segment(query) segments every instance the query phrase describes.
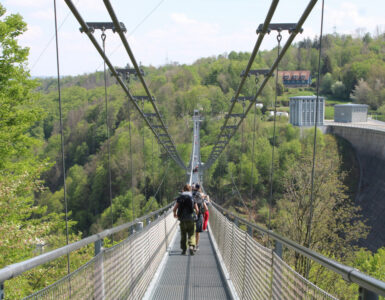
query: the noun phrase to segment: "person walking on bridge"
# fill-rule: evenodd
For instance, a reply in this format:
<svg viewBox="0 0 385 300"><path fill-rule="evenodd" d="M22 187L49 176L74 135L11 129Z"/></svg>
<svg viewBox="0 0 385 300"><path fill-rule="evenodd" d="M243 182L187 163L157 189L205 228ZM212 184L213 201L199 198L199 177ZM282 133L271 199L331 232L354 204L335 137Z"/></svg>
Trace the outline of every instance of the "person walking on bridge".
<svg viewBox="0 0 385 300"><path fill-rule="evenodd" d="M180 245L182 250L182 255L186 255L187 247L189 247L190 255L195 255L195 218L194 209L196 214L198 214L198 207L192 198L191 187L188 183L183 188L182 192L176 200L176 203L173 209L174 217L179 219L180 223L180 227L181 237Z"/></svg>
<svg viewBox="0 0 385 300"><path fill-rule="evenodd" d="M209 218L209 213L208 209L206 209L206 210L203 215L203 231L207 231L208 222ZM204 200L204 204L205 203L207 208L210 204L210 199L209 194L208 196L207 194L203 196Z"/></svg>
<svg viewBox="0 0 385 300"><path fill-rule="evenodd" d="M197 213L196 228L196 245L195 250L199 250L199 245L200 233L203 232L203 218L204 214L207 210L207 206L204 201L203 198L204 194L203 194L199 184L196 184L192 194L193 194L193 198L195 203L195 205L197 205L199 212Z"/></svg>

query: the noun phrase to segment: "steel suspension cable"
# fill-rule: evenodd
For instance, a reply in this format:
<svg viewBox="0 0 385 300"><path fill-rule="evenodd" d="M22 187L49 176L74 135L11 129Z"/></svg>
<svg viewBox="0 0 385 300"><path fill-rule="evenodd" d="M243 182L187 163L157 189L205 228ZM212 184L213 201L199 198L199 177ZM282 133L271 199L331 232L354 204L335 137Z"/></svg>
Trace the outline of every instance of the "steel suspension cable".
<svg viewBox="0 0 385 300"><path fill-rule="evenodd" d="M113 228L113 215L112 194L112 186L111 165L110 144L110 131L108 103L107 82L107 76L106 65L105 61L103 65L104 69L104 91L105 101L106 123L107 145L107 150L108 156L107 160L108 178L109 193L110 207L110 214L111 228ZM101 36L103 51L104 55L106 52L105 46L106 36L105 31L103 28ZM113 241L113 234L111 237Z"/></svg>
<svg viewBox="0 0 385 300"><path fill-rule="evenodd" d="M152 136L152 159L151 157L152 165L151 169L152 175L152 184L156 183L155 182L154 167L154 136Z"/></svg>
<svg viewBox="0 0 385 300"><path fill-rule="evenodd" d="M69 243L69 239L68 216L68 204L67 193L66 180L65 157L64 135L63 126L62 101L61 100L61 87L60 72L59 51L58 36L57 15L57 11L56 0L54 0L54 12L55 34L56 53L57 73L58 94L59 110L60 133L61 141L61 156L62 162L63 184L64 203L65 209L65 217L66 239L66 245L70 244ZM67 254L67 273L70 274L70 256L71 255ZM70 290L71 292L71 287Z"/></svg>
<svg viewBox="0 0 385 300"><path fill-rule="evenodd" d="M142 127L142 139L143 157L143 172L144 188L144 192L145 200L147 200L147 192L146 175L146 164L145 147L145 129L143 125ZM142 109L144 112L144 100L142 100ZM144 122L142 119L142 123L144 126Z"/></svg>
<svg viewBox="0 0 385 300"><path fill-rule="evenodd" d="M129 131L129 147L130 163L131 181L131 188L132 206L132 213L133 219L131 220L135 220L135 216L134 199L134 183L133 164L132 145L132 140L131 123L130 110L129 106L130 104L128 101L127 104L128 115Z"/></svg>
<svg viewBox="0 0 385 300"><path fill-rule="evenodd" d="M148 86L147 85L141 72L138 64L125 36L120 23L114 10L109 0L103 0L107 10L112 20L117 32L132 63L137 73L137 76L140 81L149 100L160 124L161 129L167 136L170 145L174 151L172 155L170 152L170 148L161 142L163 147L178 164L178 165L184 169L187 169L177 151L175 144L170 135L168 131L164 121L156 104L152 99L152 96Z"/></svg>
<svg viewBox="0 0 385 300"><path fill-rule="evenodd" d="M242 154L244 150L244 124L242 124L241 133L241 142L240 151L241 149L240 162L239 164L240 168L239 184L241 187L243 182L242 173L243 169L242 160ZM245 112L245 103L243 100L242 104L243 110L243 115Z"/></svg>
<svg viewBox="0 0 385 300"><path fill-rule="evenodd" d="M261 45L264 37L267 32L268 27L277 7L279 0L273 0L271 4L267 15L264 22L262 31L259 33L258 38L255 44L247 65L243 77L242 75L241 81L235 93L234 100L231 104L229 110L230 115L236 104L238 98L245 83L253 63ZM219 135L220 137L224 133L227 123L230 118L226 118L223 125ZM213 153L210 153L209 160L213 155ZM212 163L209 161L209 167ZM217 146L219 139L215 145ZM207 166L207 161L206 164Z"/></svg>
<svg viewBox="0 0 385 300"><path fill-rule="evenodd" d="M315 120L314 129L313 152L312 164L311 181L311 187L309 217L307 227L307 233L305 246L310 249L311 239L311 232L312 222L314 207L314 188L315 166L316 157L317 133L317 124L319 117L319 98L320 76L321 61L322 47L323 29L324 15L324 0L322 0L321 18L320 31L320 39L319 50L318 67L317 82L316 101L316 105ZM307 272L308 274L308 269Z"/></svg>
<svg viewBox="0 0 385 300"><path fill-rule="evenodd" d="M274 72L277 66L284 56L291 45L291 44L298 33L302 32L302 26L306 20L318 0L310 0L310 1L296 25L296 26L292 31L284 46L283 46L279 56L274 62L257 91L253 98L250 102L246 110L244 117L241 118L234 129L229 134L226 142L223 147L220 147L220 150L216 152L212 150L209 156L208 160L205 164L205 169L209 168L219 156L223 149L228 145L229 141L234 135L239 128L243 121L245 117L249 112L253 105L255 105L257 99L262 92L265 86ZM261 34L265 34L267 28L270 23L270 19L266 18L266 20L261 30ZM218 137L221 137L223 136L223 133L226 129L226 125L229 118L226 118L224 124ZM233 108L237 98L239 94L236 94L232 103L229 110L229 114L231 114ZM244 78L249 73L250 69L246 68L246 70L242 73ZM217 148L220 138L218 139L213 149Z"/></svg>
<svg viewBox="0 0 385 300"><path fill-rule="evenodd" d="M151 208L151 206L153 202L156 197L156 196L160 190L160 189L162 186L166 177L168 174L167 172L170 166L170 164L168 160L167 162L167 167L164 173L164 175L156 191L153 196L153 199L151 201L149 206L144 214L145 216L148 213Z"/></svg>
<svg viewBox="0 0 385 300"><path fill-rule="evenodd" d="M235 183L233 176L233 175L231 172L230 174L232 181L234 187L235 187L237 194L243 205L245 209L248 214L248 219L251 223L251 212L249 208L247 206L244 201L236 184Z"/></svg>
<svg viewBox="0 0 385 300"><path fill-rule="evenodd" d="M160 6L165 0L161 0L144 18L128 33L128 36L130 36L146 21ZM114 48L109 54L111 56L118 50L120 49L121 45L120 43L119 45ZM98 69L101 67L99 66L97 69Z"/></svg>
<svg viewBox="0 0 385 300"><path fill-rule="evenodd" d="M30 70L31 71L33 70L45 53L48 49L54 39L56 35L56 29L55 32L48 41L44 48L43 49L40 53L37 58L32 64ZM70 16L70 12L68 12L61 23L57 28L58 33L69 17ZM76 4L79 4L77 3L81 0L77 0Z"/></svg>
<svg viewBox="0 0 385 300"><path fill-rule="evenodd" d="M164 148L168 155L172 157L178 165L184 169L186 168L177 151L176 152L176 147L170 136L158 109L147 87L148 86L142 86L145 88L147 96L151 103L157 116L158 120L160 123L160 127L155 128L150 122L138 105L135 97L130 92L115 68L98 43L93 35L92 27L89 27L76 8L71 0L64 0L81 26L81 31L86 34L98 52L102 57L106 63L112 74L116 79L126 94L136 110L138 111L155 136L159 144ZM123 29L121 25L118 21L113 11L109 11L112 15L115 29L119 34L126 50L130 49L130 57L133 62L135 70L142 84L145 83L138 64L137 64L126 39L123 33ZM160 134L163 132L168 135L166 137L171 147L167 147L166 143L160 139ZM108 9L113 9L109 5Z"/></svg>
<svg viewBox="0 0 385 300"><path fill-rule="evenodd" d="M252 159L251 163L252 163L251 173L250 192L250 196L251 202L253 197L253 192L254 174L254 163L255 157L254 159L255 149L255 138L256 132L255 134L256 128L256 105L254 105L254 110L253 127L253 131L252 150Z"/></svg>
<svg viewBox="0 0 385 300"><path fill-rule="evenodd" d="M272 157L270 173L270 186L269 203L268 224L268 229L271 230L271 219L272 209L273 187L274 165L275 154L276 134L276 124L277 102L277 95L278 77L279 65L277 65L276 70L275 90L274 109L274 114L273 119L274 117L273 128L273 138L272 153ZM277 57L279 57L280 53L280 43L282 39L282 36L280 31L278 31L277 40L278 44L277 49Z"/></svg>

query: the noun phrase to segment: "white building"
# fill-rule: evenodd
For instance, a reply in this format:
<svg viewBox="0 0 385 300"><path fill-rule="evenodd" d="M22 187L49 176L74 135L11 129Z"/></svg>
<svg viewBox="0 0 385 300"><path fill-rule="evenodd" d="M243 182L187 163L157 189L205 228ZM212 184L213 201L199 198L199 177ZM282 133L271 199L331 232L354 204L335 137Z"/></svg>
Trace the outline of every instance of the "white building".
<svg viewBox="0 0 385 300"><path fill-rule="evenodd" d="M337 122L349 123L352 122L367 122L367 119L368 105L362 104L341 104L339 105L335 105L334 108L334 121Z"/></svg>
<svg viewBox="0 0 385 300"><path fill-rule="evenodd" d="M290 124L297 126L314 126L315 122L316 114L316 106L317 96L297 96L290 98ZM323 126L325 107L325 102L323 97L318 97L318 115L317 126Z"/></svg>

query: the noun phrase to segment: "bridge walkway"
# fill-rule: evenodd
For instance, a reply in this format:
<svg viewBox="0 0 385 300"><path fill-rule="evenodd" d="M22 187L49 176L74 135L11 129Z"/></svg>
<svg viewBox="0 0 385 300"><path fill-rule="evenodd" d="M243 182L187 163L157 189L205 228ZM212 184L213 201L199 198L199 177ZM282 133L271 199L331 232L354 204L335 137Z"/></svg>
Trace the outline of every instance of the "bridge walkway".
<svg viewBox="0 0 385 300"><path fill-rule="evenodd" d="M225 280L222 275L208 232L202 232L200 236L199 249L194 256L188 255L181 255L180 244L180 230L178 230L174 239L163 269L160 274L159 278L151 294L150 299L203 299L231 299L229 291L227 290Z"/></svg>

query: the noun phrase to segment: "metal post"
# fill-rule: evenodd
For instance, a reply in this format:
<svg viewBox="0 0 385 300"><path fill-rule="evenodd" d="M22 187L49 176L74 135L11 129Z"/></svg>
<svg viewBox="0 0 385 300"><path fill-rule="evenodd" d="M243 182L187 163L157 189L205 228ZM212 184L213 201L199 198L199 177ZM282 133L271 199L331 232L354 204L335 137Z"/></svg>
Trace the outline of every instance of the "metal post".
<svg viewBox="0 0 385 300"><path fill-rule="evenodd" d="M165 246L167 248L165 248L167 252L169 249L168 250L169 246L169 242L168 244L169 235L167 227L167 218L166 215L163 219L164 224L165 240ZM170 250L171 251L171 248Z"/></svg>
<svg viewBox="0 0 385 300"><path fill-rule="evenodd" d="M239 226L239 221L235 216L234 218L234 223L238 228Z"/></svg>
<svg viewBox="0 0 385 300"><path fill-rule="evenodd" d="M278 290L277 294L282 295L282 286L280 281L278 279L275 283L274 281L274 258L273 256L272 265L272 274L271 272L272 279L271 286L273 292L273 288L274 284L276 285L276 289ZM282 259L283 249L283 245L279 241L275 241L275 246L273 252L281 259Z"/></svg>
<svg viewBox="0 0 385 300"><path fill-rule="evenodd" d="M278 242L280 241L275 241L275 247L273 251L275 252L278 257L282 259L283 248L282 243Z"/></svg>
<svg viewBox="0 0 385 300"><path fill-rule="evenodd" d="M253 228L252 227L248 225L247 228L247 232L249 235L249 236L253 237Z"/></svg>
<svg viewBox="0 0 385 300"><path fill-rule="evenodd" d="M94 252L95 256L99 256L99 258L95 260L94 271L94 293L95 299L99 299L103 300L105 298L104 279L104 271L103 254L99 255L102 251L103 240L99 240L95 241L94 246Z"/></svg>
<svg viewBox="0 0 385 300"><path fill-rule="evenodd" d="M244 258L244 267L243 272L242 289L242 299L245 299L245 290L246 272L247 271L246 269L248 265L247 259L248 253L248 239L247 235L249 234L249 226L247 226L247 232L246 230L244 237L245 237L245 241Z"/></svg>
<svg viewBox="0 0 385 300"><path fill-rule="evenodd" d="M361 300L378 300L379 298L379 296L377 294L362 287L359 287L359 295L358 299Z"/></svg>
<svg viewBox="0 0 385 300"><path fill-rule="evenodd" d="M235 232L234 227L238 225L235 224L235 220L237 219L234 219L234 221L231 227L232 227L232 232L231 243L230 258L229 269L230 279L232 279L232 273L233 267L232 269L233 264L233 260L234 246L234 234L235 236L234 230Z"/></svg>
<svg viewBox="0 0 385 300"><path fill-rule="evenodd" d="M135 224L135 231L138 232L142 230L143 228L143 222L139 222Z"/></svg>
<svg viewBox="0 0 385 300"><path fill-rule="evenodd" d="M4 298L5 293L4 292L4 282L1 282L0 285L0 300L3 300Z"/></svg>
<svg viewBox="0 0 385 300"><path fill-rule="evenodd" d="M103 241L101 240L97 240L96 242L95 240L94 247L94 254L95 256L99 254L101 252Z"/></svg>

